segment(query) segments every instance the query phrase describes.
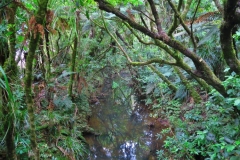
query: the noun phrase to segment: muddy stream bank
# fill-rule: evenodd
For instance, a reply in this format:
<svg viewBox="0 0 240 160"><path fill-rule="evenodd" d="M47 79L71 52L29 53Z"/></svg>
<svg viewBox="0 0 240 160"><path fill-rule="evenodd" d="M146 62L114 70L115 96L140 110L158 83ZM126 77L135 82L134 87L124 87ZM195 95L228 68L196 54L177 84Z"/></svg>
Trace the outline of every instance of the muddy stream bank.
<svg viewBox="0 0 240 160"><path fill-rule="evenodd" d="M154 119L149 116L149 109L145 105L138 103L133 104L131 100L136 99L132 90L128 85L128 84L122 81L118 78L113 81L112 78L106 78L103 86L101 90L101 96L98 97L98 101L91 106L92 111L92 115L89 120L89 124L95 131L97 135L85 135L85 138L90 148L89 160L152 160L156 159L156 151L162 148L163 140L157 140L156 134L160 132L164 127ZM119 86L115 87L112 87L113 83ZM126 78L123 73L121 78Z"/></svg>

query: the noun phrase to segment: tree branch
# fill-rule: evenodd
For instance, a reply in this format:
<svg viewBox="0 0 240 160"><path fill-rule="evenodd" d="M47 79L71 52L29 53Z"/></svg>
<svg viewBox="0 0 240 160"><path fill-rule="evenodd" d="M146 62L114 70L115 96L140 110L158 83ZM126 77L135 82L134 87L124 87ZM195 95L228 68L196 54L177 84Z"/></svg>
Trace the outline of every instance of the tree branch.
<svg viewBox="0 0 240 160"><path fill-rule="evenodd" d="M134 35L138 40L140 43L147 45L155 44L156 43L149 41L151 42L146 42L140 38L140 36L130 27L127 23L123 22Z"/></svg>
<svg viewBox="0 0 240 160"><path fill-rule="evenodd" d="M213 0L216 6L220 13L223 13L224 10L222 5L219 0Z"/></svg>
<svg viewBox="0 0 240 160"><path fill-rule="evenodd" d="M120 44L114 35L109 31L107 27L104 19L102 15L102 19L103 21L104 27L107 32L113 39L116 43L121 51L122 51L124 55L127 59L130 64L135 66L139 66L148 65L154 63L165 64L172 65L176 65L176 63L174 62L170 62L163 60L159 58L154 58L149 60L145 62L133 62L130 57L129 57L127 53Z"/></svg>
<svg viewBox="0 0 240 160"><path fill-rule="evenodd" d="M158 33L159 34L161 34L162 30L161 22L159 17L154 3L153 0L148 0L148 2L150 5L152 12L153 15L155 19L155 23L157 27Z"/></svg>
<svg viewBox="0 0 240 160"><path fill-rule="evenodd" d="M181 16L184 21L185 19L187 14L192 3L192 0L187 0L186 4Z"/></svg>
<svg viewBox="0 0 240 160"><path fill-rule="evenodd" d="M174 39L171 39L165 32L161 32L161 34L155 33L151 31L143 26L130 19L130 18L123 14L117 9L113 7L110 3L106 2L106 0L93 0L97 2L100 9L114 14L118 17L124 21L126 21L131 27L136 29L155 40L159 40L163 42L169 46L180 52L191 59L193 62L197 70L197 76L204 79L205 80L223 95L226 96L226 91L224 87L221 82L212 71L205 61L194 52L187 48L181 43Z"/></svg>
<svg viewBox="0 0 240 160"><path fill-rule="evenodd" d="M174 14L174 18L173 23L168 31L168 35L172 37L172 34L178 26L179 23L178 18L176 15L177 14ZM179 13L181 8L181 7L183 3L183 0L180 0L178 4L177 10L178 10Z"/></svg>
<svg viewBox="0 0 240 160"><path fill-rule="evenodd" d="M196 52L197 45L195 39L194 40L193 29L193 25L196 15L198 9L201 2L201 0L198 0L198 3L193 16L192 19L190 27L191 25L191 38L193 39L194 47L194 51Z"/></svg>
<svg viewBox="0 0 240 160"><path fill-rule="evenodd" d="M197 46L195 39L192 33L189 29L185 24L183 20L180 15L180 14L174 5L171 1L172 0L166 0L170 3L169 4L173 10L175 14L178 18L181 24L186 31L190 37L192 41L194 48L194 52L196 50Z"/></svg>

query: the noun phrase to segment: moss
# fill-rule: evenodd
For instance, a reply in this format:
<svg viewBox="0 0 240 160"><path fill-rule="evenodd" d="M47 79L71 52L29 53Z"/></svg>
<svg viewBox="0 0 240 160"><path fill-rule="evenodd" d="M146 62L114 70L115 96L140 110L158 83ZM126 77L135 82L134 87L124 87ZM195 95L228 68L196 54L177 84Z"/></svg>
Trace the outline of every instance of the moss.
<svg viewBox="0 0 240 160"><path fill-rule="evenodd" d="M237 58L235 49L234 48L233 40L232 35L232 31L235 26L238 23L240 23L236 21L238 18L236 14L234 13L236 9L237 5L237 1L235 0L227 0L223 2L224 6L224 14L223 18L224 20L221 25L220 30L220 40L223 53L225 59L227 64L230 68L233 71L240 75L240 62Z"/></svg>
<svg viewBox="0 0 240 160"><path fill-rule="evenodd" d="M75 71L75 67L76 59L77 51L78 37L76 36L74 40L74 44L72 56L71 63L71 71L72 73L70 76L68 91L69 96L72 97L72 93L73 83L74 75L76 74L73 74Z"/></svg>
<svg viewBox="0 0 240 160"><path fill-rule="evenodd" d="M34 111L33 100L33 96L31 88L32 83L33 71L33 61L35 53L38 43L40 36L38 32L37 35L31 35L30 41L29 44L29 50L28 55L26 60L26 64L25 83L25 88L26 100L27 108L29 116L30 130L30 140L32 149L34 154L34 158L35 160L39 160L40 159L39 150L37 144L35 129L36 128L35 123ZM45 16L47 9L48 0L43 0L39 1L39 8L35 17L36 17L36 19L37 23L42 25L45 19Z"/></svg>

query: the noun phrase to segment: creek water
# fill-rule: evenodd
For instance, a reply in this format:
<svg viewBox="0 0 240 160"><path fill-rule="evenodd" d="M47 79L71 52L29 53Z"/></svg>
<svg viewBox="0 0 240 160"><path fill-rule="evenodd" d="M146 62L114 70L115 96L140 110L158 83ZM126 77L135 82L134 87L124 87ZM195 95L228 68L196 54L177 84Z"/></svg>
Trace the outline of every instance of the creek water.
<svg viewBox="0 0 240 160"><path fill-rule="evenodd" d="M156 125L156 122L153 118L149 117L149 111L145 105L139 104L135 104L133 108L130 96L132 94L131 89L127 84L121 83L118 81L119 86L112 90L112 85L113 81L109 78L107 78L102 89L102 93L103 97L98 100L100 101L93 105L92 106L92 115L89 120L89 124L95 131L98 135L89 135L85 136L85 138L90 147L89 160L152 160L156 159L156 151L162 148L163 140L157 140L156 134L160 132L164 128L160 125Z"/></svg>

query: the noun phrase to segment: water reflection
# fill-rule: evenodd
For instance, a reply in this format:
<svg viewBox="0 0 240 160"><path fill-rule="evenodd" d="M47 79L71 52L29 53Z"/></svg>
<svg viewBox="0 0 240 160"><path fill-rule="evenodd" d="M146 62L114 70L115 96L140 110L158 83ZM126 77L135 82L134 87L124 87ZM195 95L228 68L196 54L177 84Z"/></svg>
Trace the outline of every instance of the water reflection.
<svg viewBox="0 0 240 160"><path fill-rule="evenodd" d="M90 119L89 124L95 131L99 133L99 136L90 135L85 137L90 147L89 160L148 160L150 156L152 157L156 157L155 153L157 149L161 149L162 145L162 141L156 139L156 134L161 131L161 127L150 127L151 121L151 117L149 117L149 113L146 106L144 106L137 104L133 107L130 103L116 103L116 99L117 95L114 93L115 98L112 97L112 92L110 88L104 88L103 92L107 95L105 99L101 99L99 104L93 106L92 112L92 116ZM105 93L110 91L110 93Z"/></svg>
<svg viewBox="0 0 240 160"><path fill-rule="evenodd" d="M120 146L121 151L120 152L120 159L123 160L137 160L136 157L136 147L137 143L136 142L128 141L126 142Z"/></svg>

